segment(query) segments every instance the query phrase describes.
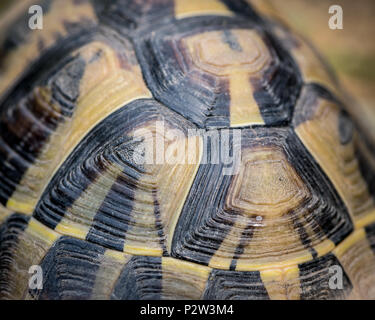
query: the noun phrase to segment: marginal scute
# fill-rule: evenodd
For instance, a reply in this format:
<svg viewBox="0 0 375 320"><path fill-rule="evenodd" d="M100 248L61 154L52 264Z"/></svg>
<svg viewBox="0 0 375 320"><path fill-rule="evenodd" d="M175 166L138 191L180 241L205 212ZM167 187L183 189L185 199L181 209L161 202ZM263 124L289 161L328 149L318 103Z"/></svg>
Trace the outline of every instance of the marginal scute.
<svg viewBox="0 0 375 320"><path fill-rule="evenodd" d="M60 65L51 70L52 76L41 80L41 85L36 87L26 98L8 104L6 109L2 113L0 132L3 140L9 140L11 131L18 140L6 141L8 144L2 144L2 165L1 175L3 179L2 202L15 211L31 214L43 191L53 174L69 154L90 129L107 116L134 99L151 96L143 82L142 76L129 43L116 40L116 36L109 31L103 30L103 34L98 34L94 40L71 53L70 57L63 60ZM13 167L9 169L7 158L11 158ZM28 132L23 132L19 127L24 128ZM5 145L10 147L4 150ZM108 95L103 95L103 90Z"/></svg>
<svg viewBox="0 0 375 320"><path fill-rule="evenodd" d="M312 86L307 86L304 90L295 111L294 125L296 133L306 147L332 181L346 205L351 215L354 222L362 218L374 210L374 199L370 196L367 183L361 172L360 164L356 155L358 151L356 147L354 138L357 133L352 126L345 125L345 130L342 129L343 116L346 122L350 121L337 103L324 92Z"/></svg>
<svg viewBox="0 0 375 320"><path fill-rule="evenodd" d="M238 172L232 176L223 176L223 167L219 164L202 164L198 171L177 225L172 245L172 256L207 265L213 268L243 271L261 270L278 266L280 268L305 262L328 253L352 231L353 225L343 203L324 174L291 131L284 129L259 129L255 132L242 129L242 161ZM233 146L234 151L239 150Z"/></svg>
<svg viewBox="0 0 375 320"><path fill-rule="evenodd" d="M44 13L42 30L31 30L28 25L30 16L28 12L28 7L21 13L15 24L8 26L10 32L8 38L5 39L0 50L1 59L0 90L0 96L19 78L31 63L36 61L40 54L53 46L62 39L76 36L83 32L88 32L96 26L97 20L94 10L89 0L78 1L72 0L65 1L59 0L45 0L40 3Z"/></svg>

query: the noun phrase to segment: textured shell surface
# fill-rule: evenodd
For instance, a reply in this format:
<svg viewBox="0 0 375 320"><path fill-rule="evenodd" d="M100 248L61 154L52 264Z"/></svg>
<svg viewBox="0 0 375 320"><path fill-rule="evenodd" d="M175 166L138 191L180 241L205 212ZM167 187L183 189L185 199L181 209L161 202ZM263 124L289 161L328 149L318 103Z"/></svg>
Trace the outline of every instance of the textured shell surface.
<svg viewBox="0 0 375 320"><path fill-rule="evenodd" d="M307 40L294 31L266 1L248 0L43 0L38 2L43 10L43 30L30 30L28 7L36 1L25 0L14 6L0 23L0 212L0 299L370 299L375 299L375 145L352 115L354 101L344 92L330 68ZM38 265L42 273L42 286L30 286L30 269ZM236 162L236 170L228 174L228 163L221 161L224 147ZM151 154L151 161L140 161L147 154ZM339 278L332 282L335 270Z"/></svg>

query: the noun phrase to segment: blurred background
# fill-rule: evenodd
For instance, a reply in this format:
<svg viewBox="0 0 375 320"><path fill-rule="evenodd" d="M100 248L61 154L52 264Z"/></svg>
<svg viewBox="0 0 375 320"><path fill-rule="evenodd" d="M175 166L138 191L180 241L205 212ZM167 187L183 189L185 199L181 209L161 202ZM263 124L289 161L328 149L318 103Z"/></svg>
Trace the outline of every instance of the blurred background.
<svg viewBox="0 0 375 320"><path fill-rule="evenodd" d="M273 5L298 32L304 35L314 44L333 67L337 73L340 81L347 91L351 93L358 102L358 111L369 115L369 118L375 119L375 4L375 0L269 0ZM328 22L330 15L328 12L329 7L336 4L342 6L343 10L344 30L331 30L328 26ZM375 124L369 130L375 132Z"/></svg>
<svg viewBox="0 0 375 320"><path fill-rule="evenodd" d="M311 41L315 45L336 71L340 81L347 91L353 95L358 102L357 111L368 115L370 119L375 119L375 39L374 33L375 29L375 0L268 0L281 14L292 27ZM330 17L328 10L330 5L342 5L344 16L344 30L331 30L328 26L328 21ZM6 8L10 5L22 0L0 0L0 13L6 12ZM368 122L367 128L375 138L375 126L373 120Z"/></svg>

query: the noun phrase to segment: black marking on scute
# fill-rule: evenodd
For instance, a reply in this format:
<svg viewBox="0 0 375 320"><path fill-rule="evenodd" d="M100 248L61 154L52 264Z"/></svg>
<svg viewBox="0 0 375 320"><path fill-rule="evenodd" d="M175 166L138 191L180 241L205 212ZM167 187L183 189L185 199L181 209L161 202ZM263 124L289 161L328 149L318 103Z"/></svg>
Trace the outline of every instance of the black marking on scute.
<svg viewBox="0 0 375 320"><path fill-rule="evenodd" d="M4 59L7 54L11 51L17 49L21 45L28 41L30 35L33 31L29 26L29 21L31 16L28 12L29 7L27 10L22 13L3 33L7 35L3 42L0 45L0 68L3 67ZM44 15L47 14L53 1L54 0L42 0L44 1L39 1L38 5L41 6Z"/></svg>
<svg viewBox="0 0 375 320"><path fill-rule="evenodd" d="M111 300L157 300L161 299L162 287L162 274L161 257L149 257L135 256L126 264L119 277L114 287L114 290L111 296Z"/></svg>
<svg viewBox="0 0 375 320"><path fill-rule="evenodd" d="M299 108L297 108L294 114L293 121L293 126L297 127L301 124L309 120L313 119L315 114L318 101L319 98L330 101L330 102L334 103L340 107L342 107L341 102L336 99L328 90L321 86L317 84L308 84L303 87L303 94L299 97L298 104ZM346 115L343 110L343 115Z"/></svg>
<svg viewBox="0 0 375 320"><path fill-rule="evenodd" d="M365 230L368 242L369 242L370 246L374 253L375 255L375 223L373 223L365 228Z"/></svg>
<svg viewBox="0 0 375 320"><path fill-rule="evenodd" d="M134 198L134 190L130 188L124 188L126 182L122 177L118 177L105 198L101 206L95 216L92 225L86 238L87 240L118 251L123 251L127 232L129 227L133 221L131 213L133 208ZM125 168L123 174L132 174L125 171L132 171L131 168Z"/></svg>
<svg viewBox="0 0 375 320"><path fill-rule="evenodd" d="M78 55L73 57L71 62L64 68L60 71L53 77L51 82L52 94L53 98L57 101L62 108L62 114L65 116L71 117L73 113L80 91L80 82L83 76L86 66L86 62Z"/></svg>
<svg viewBox="0 0 375 320"><path fill-rule="evenodd" d="M9 287L10 283L9 279L10 275L10 270L13 263L13 256L17 248L19 237L24 231L27 227L30 217L20 214L16 213L7 218L0 226L0 299L7 297L7 293L10 289Z"/></svg>
<svg viewBox="0 0 375 320"><path fill-rule="evenodd" d="M131 36L133 36L138 33L147 32L152 32L156 27L158 25L168 24L174 22L174 0L145 0L141 1L133 0L120 0L116 1L108 0L93 0L94 7L100 20L104 23L109 25L121 33Z"/></svg>
<svg viewBox="0 0 375 320"><path fill-rule="evenodd" d="M312 215L314 221L322 230L329 239L337 245L342 241L353 231L354 227L348 211L342 199L341 199L332 183L321 168L295 134L293 130L290 130L285 143L288 147L287 155L290 162L303 179L309 188L315 195L315 202L307 205L306 210L315 212ZM321 208L316 208L318 204Z"/></svg>
<svg viewBox="0 0 375 320"><path fill-rule="evenodd" d="M235 51L242 52L243 50L236 37L231 31L232 30L224 30L223 33L223 40L231 49Z"/></svg>
<svg viewBox="0 0 375 320"><path fill-rule="evenodd" d="M247 18L252 20L258 24L261 25L264 23L263 19L258 15L249 3L243 0L234 0L236 1L230 0L221 0L229 9L238 15L243 16Z"/></svg>
<svg viewBox="0 0 375 320"><path fill-rule="evenodd" d="M214 164L210 159L214 159L210 141L208 142L203 155L202 159L208 159L206 163L200 165L197 173L184 205L174 232L172 244L171 256L177 258L191 261L197 263L207 265L215 252L219 249L221 244L230 230L237 212L227 212L223 215L227 193L233 176L223 174L224 163ZM231 155L233 151L233 143L229 142Z"/></svg>
<svg viewBox="0 0 375 320"><path fill-rule="evenodd" d="M124 244L126 239L126 234L130 226L134 221L132 214L134 199L134 189L130 188L124 188L127 184L123 177L118 177L110 189L94 218L88 234L87 233L86 240L99 244L105 247L120 251L123 251ZM133 168L134 164L133 161L136 148L140 145L139 141L132 142L117 146L118 155L123 163L129 165L124 167L121 175L126 175L133 178L135 184L142 175ZM122 140L130 140L130 137L126 137ZM144 166L140 165L138 169L142 170Z"/></svg>
<svg viewBox="0 0 375 320"><path fill-rule="evenodd" d="M236 269L238 259L240 258L243 253L246 246L251 240L253 236L254 232L254 223L252 222L251 221L243 231L238 245L236 248L233 258L233 259L230 265L230 270L233 271ZM257 216L253 216L254 220Z"/></svg>
<svg viewBox="0 0 375 320"><path fill-rule="evenodd" d="M85 241L67 237L60 237L51 248L46 255L40 265L43 271L43 287L40 291L30 290L31 295L41 300L84 299L90 299L95 284L96 276L100 266L105 249L102 247Z"/></svg>
<svg viewBox="0 0 375 320"><path fill-rule="evenodd" d="M320 258L299 265L299 269L301 288L301 300L325 300L344 299L349 295L353 287L344 269L336 257L331 253ZM343 276L342 280L343 288L336 288L336 285L338 285L337 278L340 278L340 272L337 270L341 270Z"/></svg>
<svg viewBox="0 0 375 320"><path fill-rule="evenodd" d="M259 106L260 112L267 126L274 126L287 125L292 119L295 107L303 85L302 77L298 67L290 55L273 35L265 30L265 35L264 40L270 50L275 52L276 57L272 63L272 67L270 67L261 79L255 79L251 81L255 87L254 98Z"/></svg>
<svg viewBox="0 0 375 320"><path fill-rule="evenodd" d="M155 221L155 226L158 231L159 241L161 247L163 251L163 255L164 257L169 256L165 243L165 239L166 239L163 228L162 219L160 208L160 205L157 196L157 192L153 192L154 211Z"/></svg>
<svg viewBox="0 0 375 320"><path fill-rule="evenodd" d="M339 116L339 120L338 129L340 138L340 142L343 146L351 142L353 138L354 126L347 112L343 110L342 109Z"/></svg>
<svg viewBox="0 0 375 320"><path fill-rule="evenodd" d="M311 243L311 239L309 239L309 236L306 230L303 225L299 220L293 213L294 212L290 212L291 218L293 222L293 226L295 230L297 230L298 233L300 237L302 243L307 250L309 250L310 253L314 259L318 257L318 252L312 247Z"/></svg>
<svg viewBox="0 0 375 320"><path fill-rule="evenodd" d="M262 281L259 271L235 271L213 270L210 275L204 292L203 299L208 300L270 300L266 289Z"/></svg>

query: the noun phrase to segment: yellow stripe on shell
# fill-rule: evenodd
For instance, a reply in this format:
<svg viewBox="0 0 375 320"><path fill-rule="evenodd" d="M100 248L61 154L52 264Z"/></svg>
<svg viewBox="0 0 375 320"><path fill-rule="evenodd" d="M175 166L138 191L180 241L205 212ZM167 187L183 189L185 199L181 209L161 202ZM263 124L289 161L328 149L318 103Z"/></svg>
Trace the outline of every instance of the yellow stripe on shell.
<svg viewBox="0 0 375 320"><path fill-rule="evenodd" d="M66 210L64 216L56 227L55 230L65 235L69 235L81 239L85 239L91 227L92 222L111 188L122 171L122 170L117 164L109 164L107 168L102 173L101 171L98 178L94 181L88 187L74 203L71 207Z"/></svg>
<svg viewBox="0 0 375 320"><path fill-rule="evenodd" d="M282 269L274 269L264 270L260 272L261 279L267 291L269 298L273 300L300 300L300 293L301 289L300 285L299 270L298 266L292 266Z"/></svg>
<svg viewBox="0 0 375 320"><path fill-rule="evenodd" d="M233 16L235 14L227 8L221 1L217 0L175 0L175 15L177 19L181 19L189 17L197 16L212 15Z"/></svg>

